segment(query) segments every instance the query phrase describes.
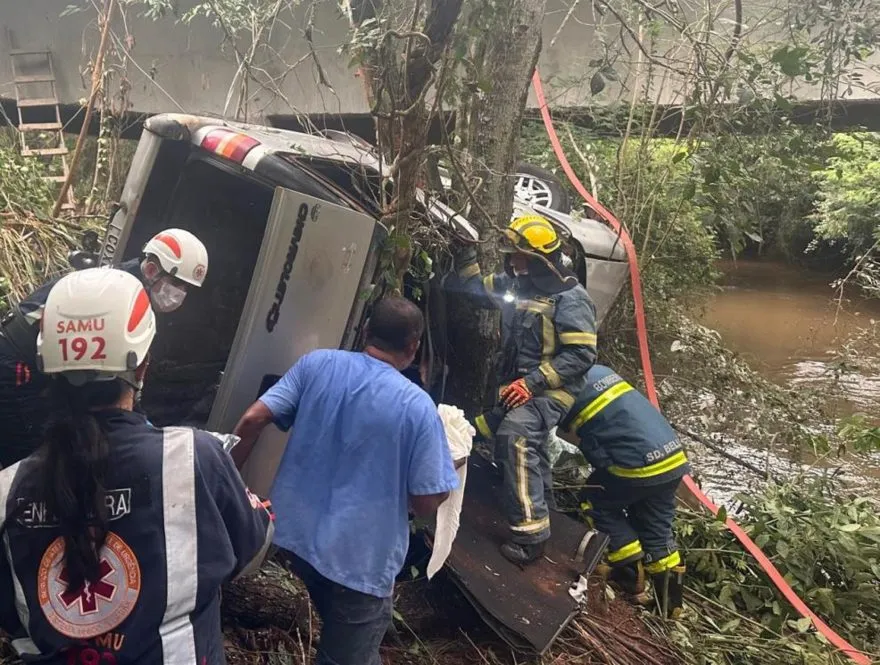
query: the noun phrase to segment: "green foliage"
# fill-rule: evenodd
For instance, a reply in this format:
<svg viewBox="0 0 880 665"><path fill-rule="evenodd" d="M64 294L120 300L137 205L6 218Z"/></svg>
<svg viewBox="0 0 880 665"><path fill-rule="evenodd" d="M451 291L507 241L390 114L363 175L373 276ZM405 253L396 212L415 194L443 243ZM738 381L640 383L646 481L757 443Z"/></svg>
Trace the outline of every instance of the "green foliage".
<svg viewBox="0 0 880 665"><path fill-rule="evenodd" d="M880 294L880 189L880 133L829 134L822 128L783 125L763 134L741 135L731 132L707 136L691 144L664 138L650 138L624 151L622 141L559 122L563 145L582 181L627 225L641 257L649 304L702 294L713 281L711 263L722 248L735 256L747 249L804 262L824 260L824 269L850 264L867 294ZM525 125L522 140L522 158L548 168L558 166L540 124Z"/></svg>
<svg viewBox="0 0 880 665"><path fill-rule="evenodd" d="M838 430L838 436L847 449L860 453L880 451L880 427L865 414L855 414L841 420Z"/></svg>
<svg viewBox="0 0 880 665"><path fill-rule="evenodd" d="M854 87L864 85L864 70L868 60L880 46L880 3L876 0L832 0L803 0L789 5L788 18L792 38L797 43L782 57L782 62L791 63L787 67L804 75L805 80L819 84L823 99L832 102L834 98L850 96Z"/></svg>
<svg viewBox="0 0 880 665"><path fill-rule="evenodd" d="M19 214L26 212L37 212L48 213L54 201L52 184L42 179L45 172L39 161L22 157L12 143L12 139L0 140L0 213Z"/></svg>
<svg viewBox="0 0 880 665"><path fill-rule="evenodd" d="M880 240L880 189L877 185L880 180L880 136L871 133L835 134L833 141L834 153L827 162L826 168L817 173L818 191L816 210L812 218L816 223L816 231L819 236L827 240L844 242L854 255L859 255L867 251Z"/></svg>
<svg viewBox="0 0 880 665"><path fill-rule="evenodd" d="M735 255L749 245L781 253L791 259L798 259L813 238L811 215L818 186L814 175L822 169L832 149L823 132L814 128L784 127L771 133L748 136L726 133L704 138L700 143L687 146L668 138L651 139L643 149L627 152L626 164L616 164L620 142L592 135L579 127L568 132L568 155L582 154L587 160L574 165L585 182L590 183L590 170L599 187L601 200L625 220L635 238L642 231L648 215L665 219L671 233L687 232L687 241L710 239ZM555 158L544 143L542 126L526 126L523 138L523 155L545 167L555 166ZM686 259L677 268L693 277L692 284L705 284L710 275L704 270L694 270L701 260L714 259L714 254L699 246L683 248ZM672 253L675 238L663 237L659 252ZM683 293L689 291L692 283L681 283ZM667 288L660 292L676 295Z"/></svg>
<svg viewBox="0 0 880 665"><path fill-rule="evenodd" d="M255 25L264 25L273 20L278 14L280 8L286 3L273 0L256 1L252 0L211 0L207 2L197 3L182 15L181 21L188 24L198 17L203 17L207 19L216 27L228 32L232 35L249 34Z"/></svg>
<svg viewBox="0 0 880 665"><path fill-rule="evenodd" d="M172 16L186 25L201 17L208 20L212 26L226 33L227 37L232 40L242 36L250 36L254 32L261 32L277 19L282 10L291 8L300 4L299 0L212 0L190 3L186 11L181 12L177 2L170 0L128 0L126 4L141 6L145 17L155 20ZM64 12L68 13L81 9L72 4Z"/></svg>
<svg viewBox="0 0 880 665"><path fill-rule="evenodd" d="M770 485L763 494L738 496L744 508L737 518L750 536L767 554L794 589L818 615L857 647L868 652L880 652L880 534L880 517L875 503L866 498L844 497L820 480L799 479L784 485ZM792 635L801 635L800 647L806 651L827 650L817 643L824 640L813 632L809 621L803 619L784 601L753 558L742 550L720 521L707 521L704 514L686 510L680 511L678 530L688 561L689 584L697 597L711 598L727 610L731 619L738 615L760 623L765 634L789 640ZM718 662L765 662L743 656Z"/></svg>
<svg viewBox="0 0 880 665"><path fill-rule="evenodd" d="M581 181L596 192L603 204L609 206L627 227L640 254L648 306L705 294L715 278L713 265L717 256L712 229L706 225L703 214L694 203L693 168L682 145L670 140L658 140L647 143L640 149L631 149L621 158L621 141L597 137L582 128L563 124L560 128L563 145ZM528 124L524 127L521 149L521 159L549 168L557 166L541 124Z"/></svg>
<svg viewBox="0 0 880 665"><path fill-rule="evenodd" d="M812 209L816 188L812 174L823 165L823 153L827 151L825 133L811 128L786 127L765 135L745 136L726 134L704 140L693 158L696 182L694 201L707 225L714 229L719 241L727 246L733 256L739 253L750 243L762 250L767 247L791 258L798 258L812 238L808 216Z"/></svg>
<svg viewBox="0 0 880 665"><path fill-rule="evenodd" d="M54 203L54 187L42 178L48 168L35 159L22 157L11 139L0 143L0 313L7 310L10 297L21 298L60 270L67 267L67 252L76 245L79 226L60 220L51 220L48 215Z"/></svg>

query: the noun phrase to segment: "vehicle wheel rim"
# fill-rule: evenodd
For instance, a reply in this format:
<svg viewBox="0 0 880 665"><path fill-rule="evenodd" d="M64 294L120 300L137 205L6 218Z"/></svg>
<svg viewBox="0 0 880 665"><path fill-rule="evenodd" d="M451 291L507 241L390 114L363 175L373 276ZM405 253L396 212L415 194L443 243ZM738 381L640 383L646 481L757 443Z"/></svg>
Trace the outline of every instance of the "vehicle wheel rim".
<svg viewBox="0 0 880 665"><path fill-rule="evenodd" d="M524 174L517 174L514 189L516 197L527 203L550 208L553 201L553 195L547 183L532 176Z"/></svg>

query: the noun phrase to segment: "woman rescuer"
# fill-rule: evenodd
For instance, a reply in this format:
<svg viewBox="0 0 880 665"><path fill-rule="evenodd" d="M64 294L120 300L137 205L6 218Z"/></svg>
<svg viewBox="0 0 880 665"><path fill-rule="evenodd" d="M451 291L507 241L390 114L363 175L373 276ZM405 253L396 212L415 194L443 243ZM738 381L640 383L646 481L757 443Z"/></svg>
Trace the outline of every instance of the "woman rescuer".
<svg viewBox="0 0 880 665"><path fill-rule="evenodd" d="M117 663L200 665L224 664L219 608L221 584L258 567L272 539L272 518L267 508L246 488L220 442L206 432L184 428L154 428L132 409L147 368L147 355L155 333L155 319L147 293L138 278L117 269L88 269L65 276L54 286L47 299L38 346L38 365L51 378L49 391L53 406L41 449L0 473L0 626L13 637L13 646L27 663L110 665Z"/></svg>

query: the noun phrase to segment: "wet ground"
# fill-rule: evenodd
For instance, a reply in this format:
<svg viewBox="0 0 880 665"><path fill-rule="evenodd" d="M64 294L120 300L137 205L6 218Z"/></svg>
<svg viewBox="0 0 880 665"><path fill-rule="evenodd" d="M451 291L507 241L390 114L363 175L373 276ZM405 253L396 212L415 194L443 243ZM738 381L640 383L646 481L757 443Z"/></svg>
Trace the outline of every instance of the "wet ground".
<svg viewBox="0 0 880 665"><path fill-rule="evenodd" d="M430 584L425 578L397 582L395 590L395 619L381 649L383 665L519 665L536 662L534 658L516 653L487 627L445 573L441 572ZM319 638L319 621L300 582L277 566L268 564L255 576L227 585L223 593L223 612L226 656L230 665L306 665L313 662L312 654ZM641 620L641 611L632 604L607 592L598 579L591 579L585 612L578 615L564 631L542 662L558 665L629 665L646 662L656 665L672 665L682 660L663 640L658 640ZM2 645L0 640L0 664L4 663Z"/></svg>

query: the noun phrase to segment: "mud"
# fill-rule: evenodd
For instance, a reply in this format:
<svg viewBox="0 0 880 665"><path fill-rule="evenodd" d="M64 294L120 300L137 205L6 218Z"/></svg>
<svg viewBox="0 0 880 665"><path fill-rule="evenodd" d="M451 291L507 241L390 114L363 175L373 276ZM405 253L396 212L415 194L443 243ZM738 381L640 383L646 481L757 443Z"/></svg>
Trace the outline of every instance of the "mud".
<svg viewBox="0 0 880 665"><path fill-rule="evenodd" d="M486 626L445 573L441 572L430 582L424 577L398 582L395 589L395 618L381 648L383 665L512 665L529 662L528 657L516 653ZM230 585L224 592L223 615L227 657L230 665L267 665L281 662L302 665L312 663L319 634L319 621L301 583L295 577L270 563L257 577ZM641 618L644 611L620 597L609 597L601 580L592 577L585 611L565 630L545 658L556 665L600 663L609 662L599 651L615 654L615 663L652 662L661 665L672 665L681 661L664 642L655 638Z"/></svg>

